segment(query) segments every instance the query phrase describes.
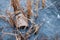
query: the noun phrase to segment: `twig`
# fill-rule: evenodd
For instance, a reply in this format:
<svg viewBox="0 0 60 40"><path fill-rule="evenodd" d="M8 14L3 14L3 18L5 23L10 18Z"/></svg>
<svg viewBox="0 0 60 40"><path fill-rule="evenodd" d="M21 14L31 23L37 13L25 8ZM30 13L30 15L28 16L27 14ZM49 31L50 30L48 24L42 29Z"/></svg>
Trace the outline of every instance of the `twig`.
<svg viewBox="0 0 60 40"><path fill-rule="evenodd" d="M40 0L36 0L36 4L35 9L36 7L35 11L36 9L36 15L35 16L37 19L38 15L38 8Z"/></svg>
<svg viewBox="0 0 60 40"><path fill-rule="evenodd" d="M3 15L0 15L0 18L5 19L3 20L7 21L7 16Z"/></svg>
<svg viewBox="0 0 60 40"><path fill-rule="evenodd" d="M6 34L10 35L17 36L18 34L11 33L3 32L2 33L6 35Z"/></svg>
<svg viewBox="0 0 60 40"><path fill-rule="evenodd" d="M17 30L19 33L20 34L17 34L5 32L2 31L3 35L7 35L5 34L9 35L12 35L16 37L16 40L20 40L21 39L22 40L22 38L25 39L21 32Z"/></svg>

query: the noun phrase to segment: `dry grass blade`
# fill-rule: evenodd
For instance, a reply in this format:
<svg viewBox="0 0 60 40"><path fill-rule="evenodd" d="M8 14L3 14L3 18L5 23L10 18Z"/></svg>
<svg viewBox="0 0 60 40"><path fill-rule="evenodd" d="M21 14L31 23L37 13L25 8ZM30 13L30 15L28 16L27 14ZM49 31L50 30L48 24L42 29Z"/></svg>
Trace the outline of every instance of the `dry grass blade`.
<svg viewBox="0 0 60 40"><path fill-rule="evenodd" d="M4 15L0 15L0 18L5 19L3 20L7 21L6 18L8 18Z"/></svg>
<svg viewBox="0 0 60 40"><path fill-rule="evenodd" d="M32 15L31 9L32 10L31 0L27 0L27 16L29 19Z"/></svg>
<svg viewBox="0 0 60 40"><path fill-rule="evenodd" d="M41 0L36 0L36 4L35 9L36 7L36 14L35 16L37 19L38 15L38 6L40 5L38 5L40 1Z"/></svg>
<svg viewBox="0 0 60 40"><path fill-rule="evenodd" d="M45 6L45 0L42 0L42 8L46 7Z"/></svg>
<svg viewBox="0 0 60 40"><path fill-rule="evenodd" d="M12 27L14 27L14 23L15 25L13 18L11 14L12 13L7 10L6 13L9 19L8 21Z"/></svg>
<svg viewBox="0 0 60 40"><path fill-rule="evenodd" d="M11 0L11 4L14 10L14 13L17 14L16 12L21 11L25 16L23 9L21 9L20 2L19 4L20 0Z"/></svg>
<svg viewBox="0 0 60 40"><path fill-rule="evenodd" d="M16 11L20 8L19 0L11 0L11 4L13 7L15 12Z"/></svg>

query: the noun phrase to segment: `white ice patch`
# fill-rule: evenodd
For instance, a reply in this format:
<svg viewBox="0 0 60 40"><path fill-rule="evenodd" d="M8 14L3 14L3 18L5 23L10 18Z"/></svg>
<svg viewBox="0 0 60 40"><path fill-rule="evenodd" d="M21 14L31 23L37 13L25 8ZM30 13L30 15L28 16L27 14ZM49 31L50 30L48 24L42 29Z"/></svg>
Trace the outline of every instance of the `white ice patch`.
<svg viewBox="0 0 60 40"><path fill-rule="evenodd" d="M60 19L60 15L58 13L57 18Z"/></svg>
<svg viewBox="0 0 60 40"><path fill-rule="evenodd" d="M50 23L48 20L47 23Z"/></svg>

